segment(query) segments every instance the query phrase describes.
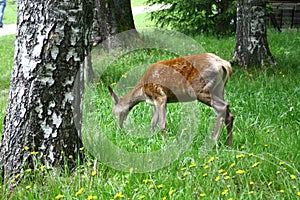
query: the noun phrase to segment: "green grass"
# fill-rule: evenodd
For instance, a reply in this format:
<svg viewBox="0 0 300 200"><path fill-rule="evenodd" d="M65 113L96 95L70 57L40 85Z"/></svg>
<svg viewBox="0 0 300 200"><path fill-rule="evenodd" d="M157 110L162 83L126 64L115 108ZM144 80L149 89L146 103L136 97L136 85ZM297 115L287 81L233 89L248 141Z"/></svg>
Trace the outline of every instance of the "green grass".
<svg viewBox="0 0 300 200"><path fill-rule="evenodd" d="M0 66L0 73L1 71L0 78L0 134L2 131L2 127L5 114L6 106L8 97L9 89L10 78L11 74L11 70L13 65L14 49L14 43L15 37L14 35L10 35L8 36L0 37L0 61L1 65Z"/></svg>
<svg viewBox="0 0 300 200"><path fill-rule="evenodd" d="M131 5L134 6L145 6L145 4L146 0L131 0Z"/></svg>
<svg viewBox="0 0 300 200"><path fill-rule="evenodd" d="M4 25L7 24L14 24L16 23L17 13L17 4L12 0L7 0L6 8L5 8L3 21Z"/></svg>
<svg viewBox="0 0 300 200"><path fill-rule="evenodd" d="M113 117L111 113L112 102L105 85L113 84L118 94L124 94L131 88L118 88L114 83L121 81L133 84L142 72L144 63L149 63L174 57L173 53L153 49L131 52L122 56L115 61L109 60L110 64L105 70L95 89L87 99L92 106L86 118L85 130L95 133L94 126L117 147L135 154L145 154L145 159L141 161L143 165L161 166L156 161L167 155L172 155L171 160L177 157L177 160L157 171L144 173L135 173L135 165L139 164L133 161L131 166L127 166L121 171L115 170L92 156L87 152L87 161L72 172L54 169L46 169L38 161L33 169L25 169L22 175L16 175L15 179L22 177L21 183L12 191L8 191L6 187L1 188L0 199L54 199L60 195L64 195L63 199L91 199L95 197L99 199L143 199L220 199L300 199L300 147L299 114L300 101L300 82L298 76L300 71L298 57L300 53L300 33L295 31L288 31L280 33L270 30L268 37L271 50L277 62L277 66L254 68L246 70L235 67L232 77L226 88L226 100L230 103L232 111L235 115L234 132L234 143L232 149L225 146L226 135L224 128L220 137L220 147L216 149L206 145L208 133L211 129L211 121L215 117L209 108L201 104L189 104L185 107L179 104L168 105L168 117L167 140L162 142L159 130L153 135L147 135L151 117L152 108L146 104L140 104L132 110L124 130L115 130ZM5 65L0 64L0 83L1 91L9 89L9 80L13 59L13 36L0 37L0 59ZM215 53L226 59L230 59L234 48L235 38L217 38L200 35L194 38L206 51ZM177 134L184 131L191 132L194 137L189 147L181 154L159 150L171 147L175 138L190 140L188 136ZM104 147L112 148L98 143L99 136L95 134L90 136L91 141L85 142L93 142L96 148L84 148L93 151L93 155L100 155ZM5 111L7 91L4 96L0 92L0 121L1 129ZM100 50L94 50L94 65L100 66L103 56L98 54ZM197 121L197 130L191 129L185 119L191 116ZM104 155L111 155L114 159L118 156L108 151L103 151ZM140 131L132 131L134 127L140 127ZM156 155L151 160L146 154Z"/></svg>
<svg viewBox="0 0 300 200"><path fill-rule="evenodd" d="M133 16L136 28L154 27L155 23L154 22L149 20L149 14L145 13L141 14L140 14Z"/></svg>
<svg viewBox="0 0 300 200"><path fill-rule="evenodd" d="M0 64L1 62L0 69L1 72L0 77L0 90L7 89L9 88L9 82L11 74L11 70L13 65L14 47L14 45L15 35L10 35L8 36L0 37Z"/></svg>

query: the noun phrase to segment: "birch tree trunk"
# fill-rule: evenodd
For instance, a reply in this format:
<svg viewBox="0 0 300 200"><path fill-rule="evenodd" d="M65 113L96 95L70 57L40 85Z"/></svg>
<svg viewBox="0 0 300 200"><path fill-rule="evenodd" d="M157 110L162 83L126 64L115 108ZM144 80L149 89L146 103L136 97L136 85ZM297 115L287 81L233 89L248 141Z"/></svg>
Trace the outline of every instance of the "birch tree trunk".
<svg viewBox="0 0 300 200"><path fill-rule="evenodd" d="M232 61L233 62L241 66L247 67L257 65L275 64L274 60L269 49L267 38L266 29L265 17L266 11L266 1L262 0L238 0L237 17L236 43L236 44Z"/></svg>
<svg viewBox="0 0 300 200"><path fill-rule="evenodd" d="M26 167L34 167L33 160L34 156L47 166L64 165L67 157L67 164L72 167L76 164L75 159L83 156L80 150L82 143L75 125L73 112L74 88L75 78L81 66L85 56L85 50L88 44L88 32L93 16L93 6L90 0L63 1L59 0L26 0L19 1L17 30L15 46L15 58L11 80L9 99L2 137L0 157L0 168L5 181L17 173L22 173L22 168L26 163Z"/></svg>
<svg viewBox="0 0 300 200"><path fill-rule="evenodd" d="M94 18L93 37L95 44L100 43L106 41L103 45L106 50L108 50L112 47L119 44L112 44L108 41L110 37L122 32L129 30L135 29L130 0L95 0L95 14ZM133 36L137 36L137 33Z"/></svg>

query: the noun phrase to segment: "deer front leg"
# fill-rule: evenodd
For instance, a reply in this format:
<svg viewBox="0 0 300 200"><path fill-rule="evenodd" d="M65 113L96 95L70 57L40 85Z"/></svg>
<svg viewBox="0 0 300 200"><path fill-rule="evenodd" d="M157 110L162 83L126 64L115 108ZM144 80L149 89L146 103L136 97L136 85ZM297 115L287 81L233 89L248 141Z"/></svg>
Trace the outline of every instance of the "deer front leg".
<svg viewBox="0 0 300 200"><path fill-rule="evenodd" d="M157 106L154 106L154 111L151 121L151 133L154 133L154 129L158 122L159 114Z"/></svg>
<svg viewBox="0 0 300 200"><path fill-rule="evenodd" d="M163 96L163 97L158 98L156 102L156 108L158 115L158 121L160 129L162 136L162 140L166 139L164 138L164 134L166 127L166 109L167 97Z"/></svg>

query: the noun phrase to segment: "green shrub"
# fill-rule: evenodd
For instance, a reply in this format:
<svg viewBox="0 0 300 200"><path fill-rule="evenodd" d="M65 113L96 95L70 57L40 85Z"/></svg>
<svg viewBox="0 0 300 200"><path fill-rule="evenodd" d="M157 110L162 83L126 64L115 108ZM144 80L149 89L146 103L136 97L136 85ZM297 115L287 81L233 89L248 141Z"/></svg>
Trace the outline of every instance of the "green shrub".
<svg viewBox="0 0 300 200"><path fill-rule="evenodd" d="M203 0L199 1L195 0L186 1L178 0L147 0L147 5L152 5L156 4L167 5L169 8L158 10L151 12L150 16L151 20L154 20L157 25L161 27L169 27L180 32L191 35L195 35L200 33L204 33L222 35L226 35L234 33L236 28L236 8L237 4L236 0L232 1L233 0Z"/></svg>

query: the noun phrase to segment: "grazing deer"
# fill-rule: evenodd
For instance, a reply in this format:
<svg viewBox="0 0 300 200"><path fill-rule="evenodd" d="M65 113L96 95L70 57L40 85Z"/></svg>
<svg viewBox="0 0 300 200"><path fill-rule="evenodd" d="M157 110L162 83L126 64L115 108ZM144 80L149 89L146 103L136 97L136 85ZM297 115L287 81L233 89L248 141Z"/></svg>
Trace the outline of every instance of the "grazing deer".
<svg viewBox="0 0 300 200"><path fill-rule="evenodd" d="M162 135L163 140L166 127L166 109L167 103L176 102L185 102L197 100L215 109L218 115L215 129L212 138L216 143L224 120L227 130L228 135L227 142L230 147L232 144L232 138L233 116L229 109L229 104L224 99L224 88L232 73L232 69L230 63L211 53L205 53L196 55L180 57L172 60L162 61L152 64L135 86L127 95L120 99L117 96L108 85L108 88L114 102L114 106L112 111L121 128L130 110L137 104L144 101L154 106L154 113L151 120L151 131L153 131L158 122Z"/></svg>

